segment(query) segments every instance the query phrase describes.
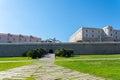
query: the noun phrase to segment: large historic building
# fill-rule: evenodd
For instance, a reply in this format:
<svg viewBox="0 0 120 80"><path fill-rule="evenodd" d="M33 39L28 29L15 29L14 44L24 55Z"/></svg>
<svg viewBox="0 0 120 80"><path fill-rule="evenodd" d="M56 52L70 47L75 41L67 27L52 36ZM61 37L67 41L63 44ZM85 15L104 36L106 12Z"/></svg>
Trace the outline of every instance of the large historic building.
<svg viewBox="0 0 120 80"><path fill-rule="evenodd" d="M107 26L101 29L99 28L92 28L82 27L71 36L69 41L72 42L99 42L112 41L112 42L115 41L120 41L120 30L115 30L111 27L113 26Z"/></svg>
<svg viewBox="0 0 120 80"><path fill-rule="evenodd" d="M31 42L41 42L41 38L40 38L33 36L21 35L22 34L16 35L18 34L13 34L7 33L9 34L1 33L0 34L0 43L18 43Z"/></svg>

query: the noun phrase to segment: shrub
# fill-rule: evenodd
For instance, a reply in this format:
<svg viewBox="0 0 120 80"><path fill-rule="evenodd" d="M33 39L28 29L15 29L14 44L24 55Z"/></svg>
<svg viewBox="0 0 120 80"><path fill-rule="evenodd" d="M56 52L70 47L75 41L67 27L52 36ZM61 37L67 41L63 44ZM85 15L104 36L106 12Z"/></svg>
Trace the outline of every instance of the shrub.
<svg viewBox="0 0 120 80"><path fill-rule="evenodd" d="M73 50L72 49L68 49L60 48L61 49L57 49L55 52L56 57L57 56L64 57L71 57L73 53Z"/></svg>
<svg viewBox="0 0 120 80"><path fill-rule="evenodd" d="M35 50L29 50L30 51L27 51L26 55L28 56L26 57L30 57L34 59L37 58Z"/></svg>
<svg viewBox="0 0 120 80"><path fill-rule="evenodd" d="M22 55L23 57L27 57L26 53L28 52L24 52Z"/></svg>
<svg viewBox="0 0 120 80"><path fill-rule="evenodd" d="M30 57L34 59L37 58L41 58L42 57L46 54L46 50L41 48L40 49L36 49L27 51L26 53L27 57Z"/></svg>
<svg viewBox="0 0 120 80"><path fill-rule="evenodd" d="M71 49L67 49L66 52L66 57L71 57L73 53L73 50Z"/></svg>
<svg viewBox="0 0 120 80"><path fill-rule="evenodd" d="M43 57L46 53L46 50L42 48L38 49L36 49L37 57L39 58Z"/></svg>
<svg viewBox="0 0 120 80"><path fill-rule="evenodd" d="M65 52L65 51L62 47L61 49L57 49L55 52L55 55L58 56L63 56Z"/></svg>

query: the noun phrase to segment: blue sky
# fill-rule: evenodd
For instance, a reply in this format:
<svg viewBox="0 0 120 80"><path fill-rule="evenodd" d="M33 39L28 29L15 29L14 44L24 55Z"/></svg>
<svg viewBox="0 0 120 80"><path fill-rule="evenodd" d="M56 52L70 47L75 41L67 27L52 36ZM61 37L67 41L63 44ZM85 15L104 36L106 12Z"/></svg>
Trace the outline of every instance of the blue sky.
<svg viewBox="0 0 120 80"><path fill-rule="evenodd" d="M83 26L86 27L93 27L102 28L107 25L110 25L114 27L112 28L119 29L120 29L120 0L0 0L0 33L8 33L19 34L32 35L40 37L43 39L52 38L56 37L55 38L60 40L64 42L66 42L68 41L70 36L81 27Z"/></svg>

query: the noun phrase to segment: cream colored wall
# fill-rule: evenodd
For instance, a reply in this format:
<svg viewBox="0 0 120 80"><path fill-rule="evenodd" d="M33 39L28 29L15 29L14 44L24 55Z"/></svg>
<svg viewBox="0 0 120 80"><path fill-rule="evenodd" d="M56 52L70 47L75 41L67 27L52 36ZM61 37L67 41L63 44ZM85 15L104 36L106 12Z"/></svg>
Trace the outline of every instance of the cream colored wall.
<svg viewBox="0 0 120 80"><path fill-rule="evenodd" d="M82 40L82 28L81 28L73 34L70 38L69 41L71 42L75 42L79 40Z"/></svg>
<svg viewBox="0 0 120 80"><path fill-rule="evenodd" d="M98 28L81 28L72 35L70 39L70 42L76 42L80 40L83 41L120 41L120 30L115 30L111 27L113 26L107 26L102 29ZM116 33L117 31L117 35Z"/></svg>

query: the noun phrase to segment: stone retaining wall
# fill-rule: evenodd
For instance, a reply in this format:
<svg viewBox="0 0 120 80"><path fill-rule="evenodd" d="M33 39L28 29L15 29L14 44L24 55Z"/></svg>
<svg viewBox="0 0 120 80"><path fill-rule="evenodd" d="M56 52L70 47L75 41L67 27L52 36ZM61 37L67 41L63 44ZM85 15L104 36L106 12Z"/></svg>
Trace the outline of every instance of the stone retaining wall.
<svg viewBox="0 0 120 80"><path fill-rule="evenodd" d="M94 43L90 42L92 43L19 43L21 44L16 43L12 44L14 43L0 44L0 56L20 56L28 50L39 48L43 48L47 50L48 53L50 51L48 50L53 50L53 53L56 49L61 48L73 49L74 50L74 54L109 54L120 53L120 43L116 42L114 43L106 42L108 43L103 42L105 43Z"/></svg>

